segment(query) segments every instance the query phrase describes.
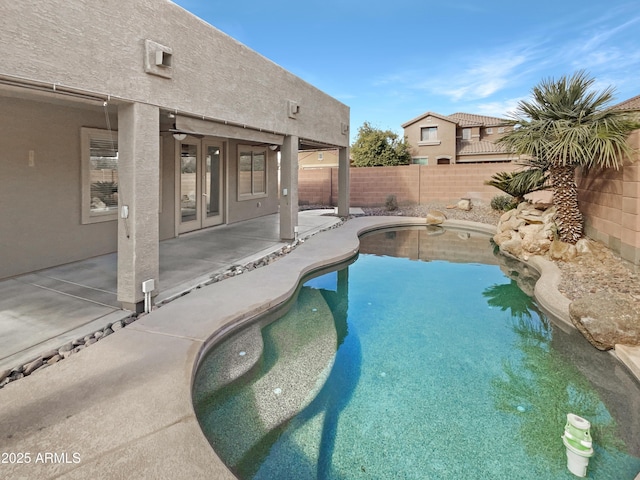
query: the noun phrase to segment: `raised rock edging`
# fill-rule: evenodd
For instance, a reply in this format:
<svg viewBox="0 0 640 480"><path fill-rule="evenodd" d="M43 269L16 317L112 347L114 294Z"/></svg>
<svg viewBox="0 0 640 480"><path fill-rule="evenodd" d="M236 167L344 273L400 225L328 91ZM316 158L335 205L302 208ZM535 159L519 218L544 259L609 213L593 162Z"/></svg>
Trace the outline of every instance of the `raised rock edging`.
<svg viewBox="0 0 640 480"><path fill-rule="evenodd" d="M608 350L614 348L616 344L621 344L635 346L640 346L640 312L637 304L628 297L620 294L607 292L598 292L571 302L569 312L572 323L589 341L592 345L601 350Z"/></svg>
<svg viewBox="0 0 640 480"><path fill-rule="evenodd" d="M30 360L15 367L0 371L0 389L9 383L20 379L38 372L60 361L65 359L102 339L127 326L136 321L138 317L135 313L124 319L108 324L104 327L94 332L66 343L58 348L51 349Z"/></svg>
<svg viewBox="0 0 640 480"><path fill-rule="evenodd" d="M495 234L493 238L502 253L516 257L526 262L537 256L566 262L570 262L581 256L591 256L597 259L602 255L601 245L585 238L581 239L574 245L562 242L556 239L556 210L554 206L532 204L527 202L521 202L517 208L504 213L499 220ZM592 345L601 350L612 349L616 343L640 347L640 312L635 303L621 296L614 294L602 294L598 295L587 295L573 302L556 299L547 307L553 313L578 329ZM555 289L560 282L559 272L558 279L553 278ZM549 282L545 282L539 289L547 288ZM563 312L553 310L557 304ZM556 296L551 292L547 292L549 296Z"/></svg>

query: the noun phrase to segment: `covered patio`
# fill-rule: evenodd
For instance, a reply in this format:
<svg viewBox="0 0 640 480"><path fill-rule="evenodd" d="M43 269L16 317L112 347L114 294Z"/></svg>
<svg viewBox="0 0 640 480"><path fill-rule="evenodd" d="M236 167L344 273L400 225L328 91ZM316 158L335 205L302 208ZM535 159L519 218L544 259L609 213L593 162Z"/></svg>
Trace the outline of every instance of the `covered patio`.
<svg viewBox="0 0 640 480"><path fill-rule="evenodd" d="M133 315L131 311L123 310L117 298L117 253L112 253L27 274L0 280L0 371L25 363L43 353L103 328L109 324ZM236 265L243 266L279 250L290 243L280 239L280 214L274 214L236 223L198 231L160 242L159 247L159 275L160 291L155 304L165 303L193 289L210 281L212 277ZM300 211L298 218L298 236L303 239L339 223L341 219L331 214L334 210Z"/></svg>

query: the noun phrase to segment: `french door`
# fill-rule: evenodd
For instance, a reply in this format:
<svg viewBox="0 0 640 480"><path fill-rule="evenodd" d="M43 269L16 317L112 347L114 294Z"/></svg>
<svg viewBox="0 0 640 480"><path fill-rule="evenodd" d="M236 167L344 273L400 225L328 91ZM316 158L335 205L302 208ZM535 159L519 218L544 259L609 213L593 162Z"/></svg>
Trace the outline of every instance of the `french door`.
<svg viewBox="0 0 640 480"><path fill-rule="evenodd" d="M180 142L178 149L179 153L177 161L178 182L177 187L177 208L178 232L183 233L220 224L224 222L224 178L223 143L209 140L187 139Z"/></svg>

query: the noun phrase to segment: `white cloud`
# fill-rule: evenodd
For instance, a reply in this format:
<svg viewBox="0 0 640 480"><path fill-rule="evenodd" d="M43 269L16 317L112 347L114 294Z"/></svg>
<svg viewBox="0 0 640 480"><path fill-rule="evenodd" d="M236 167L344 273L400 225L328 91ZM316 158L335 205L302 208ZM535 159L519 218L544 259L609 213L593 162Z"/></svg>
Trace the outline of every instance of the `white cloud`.
<svg viewBox="0 0 640 480"><path fill-rule="evenodd" d="M473 107L473 113L490 116L505 118L510 117L515 111L519 101L523 100L523 98L513 98L505 100L480 103Z"/></svg>
<svg viewBox="0 0 640 480"><path fill-rule="evenodd" d="M468 66L461 65L454 72L450 72L422 83L420 87L426 89L432 93L449 97L452 101L481 99L489 97L505 88L529 59L525 49L518 51L512 50L485 56L479 61L474 61Z"/></svg>

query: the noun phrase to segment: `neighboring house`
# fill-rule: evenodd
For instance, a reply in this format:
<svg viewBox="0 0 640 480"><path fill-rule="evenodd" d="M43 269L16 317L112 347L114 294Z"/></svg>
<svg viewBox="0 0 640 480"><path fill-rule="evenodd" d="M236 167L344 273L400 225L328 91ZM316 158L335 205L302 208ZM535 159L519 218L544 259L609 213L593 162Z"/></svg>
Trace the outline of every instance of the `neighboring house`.
<svg viewBox="0 0 640 480"><path fill-rule="evenodd" d="M636 96L615 105L611 109L618 110L632 112L637 114L640 113L640 95Z"/></svg>
<svg viewBox="0 0 640 480"><path fill-rule="evenodd" d="M298 160L299 168L304 169L311 168L334 167L338 167L339 163L339 149L317 149L315 150L306 150L298 153Z"/></svg>
<svg viewBox="0 0 640 480"><path fill-rule="evenodd" d="M428 165L466 163L507 162L515 159L494 142L510 128L505 119L465 113L456 113L452 115L446 116L431 112L426 113L403 124L404 135L411 147L413 163Z"/></svg>
<svg viewBox="0 0 640 480"><path fill-rule="evenodd" d="M153 280L158 291L159 242L186 232L280 212L280 234L283 239L294 239L297 222L298 150L323 148L337 150L342 184L339 207L344 216L348 210L348 178L349 108L168 0L104 0L96 3L77 0L4 2L0 19L0 43L4 46L0 71L0 99L3 113L0 124L0 279L112 252L118 255L118 300L127 308L140 311L143 304L142 281ZM278 150L281 158L281 187L278 183Z"/></svg>

